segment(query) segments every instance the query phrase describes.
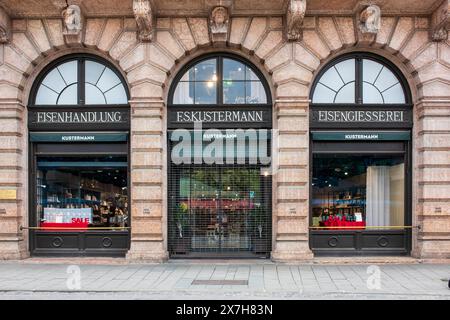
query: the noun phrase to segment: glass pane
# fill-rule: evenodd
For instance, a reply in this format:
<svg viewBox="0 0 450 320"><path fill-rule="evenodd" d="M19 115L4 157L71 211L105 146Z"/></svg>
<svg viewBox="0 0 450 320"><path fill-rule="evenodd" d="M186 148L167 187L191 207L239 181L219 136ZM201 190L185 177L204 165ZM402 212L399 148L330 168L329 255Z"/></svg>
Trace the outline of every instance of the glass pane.
<svg viewBox="0 0 450 320"><path fill-rule="evenodd" d="M223 79L226 80L245 80L245 76L246 68L242 63L235 60L227 59L223 59Z"/></svg>
<svg viewBox="0 0 450 320"><path fill-rule="evenodd" d="M397 78L391 71L386 68L384 68L380 74L375 84L376 87L381 91L383 91L392 86L398 82L399 82Z"/></svg>
<svg viewBox="0 0 450 320"><path fill-rule="evenodd" d="M77 87L78 89L77 83L74 83L63 90L60 94L58 98L57 104L60 105L74 105L78 104Z"/></svg>
<svg viewBox="0 0 450 320"><path fill-rule="evenodd" d="M192 82L179 82L177 86L174 93L173 99L173 103L176 104L193 104L194 102L194 83Z"/></svg>
<svg viewBox="0 0 450 320"><path fill-rule="evenodd" d="M209 81L205 82L195 82L195 104L214 104L217 102L216 97L216 82L212 81Z"/></svg>
<svg viewBox="0 0 450 320"><path fill-rule="evenodd" d="M58 97L57 93L53 91L42 85L41 84L38 91L36 96L36 100L35 104L38 105L55 105Z"/></svg>
<svg viewBox="0 0 450 320"><path fill-rule="evenodd" d="M112 89L106 92L105 93L106 99L106 103L109 104L127 104L127 96L124 88L122 84L118 85Z"/></svg>
<svg viewBox="0 0 450 320"><path fill-rule="evenodd" d="M86 82L92 83L92 84L96 85L100 77L106 68L107 67L99 63L92 61L86 61L85 64L85 74Z"/></svg>
<svg viewBox="0 0 450 320"><path fill-rule="evenodd" d="M338 73L345 83L349 83L350 82L355 81L355 63L356 63L355 59L349 59L344 61L343 61L335 65L335 69L336 68Z"/></svg>
<svg viewBox="0 0 450 320"><path fill-rule="evenodd" d="M313 214L313 226L337 226L363 229L367 226L375 227L404 226L404 207L405 193L404 186L405 178L404 157L395 155L351 155L315 154L313 158L313 178L312 182L313 194L312 210Z"/></svg>
<svg viewBox="0 0 450 320"><path fill-rule="evenodd" d="M194 81L195 77L195 73L194 68L189 69L185 74L184 74L180 80L181 81Z"/></svg>
<svg viewBox="0 0 450 320"><path fill-rule="evenodd" d="M223 102L226 104L245 104L246 97L245 92L245 82L241 81L237 82L230 81L224 81L223 84Z"/></svg>
<svg viewBox="0 0 450 320"><path fill-rule="evenodd" d="M251 104L262 104L267 103L266 91L265 90L261 82L257 81L253 81L249 82L246 82L246 103Z"/></svg>
<svg viewBox="0 0 450 320"><path fill-rule="evenodd" d="M48 74L42 82L45 86L59 93L67 86L65 82L57 68L55 68L49 73Z"/></svg>
<svg viewBox="0 0 450 320"><path fill-rule="evenodd" d="M260 81L259 77L255 74L251 68L247 67L246 68L246 80L256 81Z"/></svg>
<svg viewBox="0 0 450 320"><path fill-rule="evenodd" d="M363 81L365 81L372 84L377 80L377 77L379 77L380 71L386 69L379 63L371 60L365 59L363 61Z"/></svg>
<svg viewBox="0 0 450 320"><path fill-rule="evenodd" d="M97 86L102 92L104 92L110 89L116 85L121 82L119 78L111 69L107 68L106 68L98 81Z"/></svg>
<svg viewBox="0 0 450 320"><path fill-rule="evenodd" d="M384 102L387 103L396 103L401 104L406 103L404 94L402 86L398 82L397 84L387 90L383 92Z"/></svg>
<svg viewBox="0 0 450 320"><path fill-rule="evenodd" d="M38 226L43 227L79 228L102 227L129 227L128 210L128 191L127 168L127 158L122 156L100 157L81 158L75 157L37 157L36 177L36 206Z"/></svg>
<svg viewBox="0 0 450 320"><path fill-rule="evenodd" d="M89 83L85 83L85 92L86 104L106 104L106 102L105 98L103 94L98 88L93 85Z"/></svg>
<svg viewBox="0 0 450 320"><path fill-rule="evenodd" d="M363 103L372 104L380 104L384 103L383 98L381 94L377 89L376 87L371 84L363 82Z"/></svg>
<svg viewBox="0 0 450 320"><path fill-rule="evenodd" d="M78 76L77 68L78 62L77 60L68 62L62 64L57 67L61 74L67 84L71 84L77 82Z"/></svg>
<svg viewBox="0 0 450 320"><path fill-rule="evenodd" d="M319 82L337 92L341 87L345 85L345 84L334 67L332 67L324 73Z"/></svg>
<svg viewBox="0 0 450 320"><path fill-rule="evenodd" d="M201 62L194 66L195 73L195 81L217 81L216 60L217 59L210 59Z"/></svg>
<svg viewBox="0 0 450 320"><path fill-rule="evenodd" d="M346 85L342 88L340 90L337 94L335 98L335 103L354 103L355 101L355 82L351 82Z"/></svg>
<svg viewBox="0 0 450 320"><path fill-rule="evenodd" d="M312 102L315 103L334 103L334 100L336 93L330 89L326 87L320 83L318 83L315 88L313 97Z"/></svg>

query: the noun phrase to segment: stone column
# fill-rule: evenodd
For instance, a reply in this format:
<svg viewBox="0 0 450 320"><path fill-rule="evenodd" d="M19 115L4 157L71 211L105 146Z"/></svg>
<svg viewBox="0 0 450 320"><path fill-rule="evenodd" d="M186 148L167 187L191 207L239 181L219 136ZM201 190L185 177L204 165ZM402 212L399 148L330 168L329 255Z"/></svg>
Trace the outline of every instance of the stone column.
<svg viewBox="0 0 450 320"><path fill-rule="evenodd" d="M308 100L293 100L291 101L277 101L275 105L276 111L276 123L279 127L275 129L274 145L273 174L274 211L273 216L273 246L272 259L276 261L295 261L312 259L313 255L309 247L308 229L309 225L309 143Z"/></svg>
<svg viewBox="0 0 450 320"><path fill-rule="evenodd" d="M450 258L450 127L450 100L446 98L425 98L416 105L415 128L414 137L415 141L413 165L414 164L413 191L415 195L413 205L413 225L420 225L420 230L413 231L413 256L420 258Z"/></svg>
<svg viewBox="0 0 450 320"><path fill-rule="evenodd" d="M20 230L20 226L27 226L28 224L26 205L28 201L27 183L27 146L26 123L25 119L26 113L24 106L19 102L13 98L5 98L10 95L14 95L16 90L6 85L0 85L0 126L2 129L0 135L0 250L0 259L20 259L24 258L28 255L27 244L27 233Z"/></svg>
<svg viewBox="0 0 450 320"><path fill-rule="evenodd" d="M163 147L165 143L163 116L164 105L162 101L152 100L139 100L130 101L131 111L131 152L130 156L131 166L131 239L131 246L126 258L130 260L163 261L168 259L168 255L165 237L166 223L164 212L166 194L164 184L165 169Z"/></svg>

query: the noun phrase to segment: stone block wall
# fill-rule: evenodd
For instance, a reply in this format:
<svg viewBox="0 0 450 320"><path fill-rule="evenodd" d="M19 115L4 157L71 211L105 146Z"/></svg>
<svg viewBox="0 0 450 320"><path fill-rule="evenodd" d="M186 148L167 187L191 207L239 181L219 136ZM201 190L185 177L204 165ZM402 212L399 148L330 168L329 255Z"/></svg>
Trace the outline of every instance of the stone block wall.
<svg viewBox="0 0 450 320"><path fill-rule="evenodd" d="M450 41L433 42L429 39L430 18L421 16L382 16L380 33L371 41L360 39L356 29L354 17L338 16L307 16L304 21L303 39L298 42L286 42L282 17L238 17L232 18L226 46L212 46L206 18L157 18L153 42L141 44L136 36L136 25L133 17L115 18L87 18L80 43L66 43L62 33L61 19L13 19L10 42L0 45L0 188L17 190L17 200L0 199L0 259L24 258L27 254L27 234L19 228L28 224L28 162L26 107L31 86L38 72L52 60L67 53L80 52L96 53L111 60L126 77L131 93L131 177L132 240L128 259L167 260L166 228L167 224L166 105L168 90L177 70L194 56L213 51L231 51L248 58L260 68L271 86L274 104L274 126L277 135L274 143L273 210L273 244L272 257L276 260L301 260L313 258L308 244L309 190L309 133L308 122L309 94L314 76L332 58L345 52L356 51L374 52L388 58L404 72L413 93L415 119L413 163L413 220L422 227L413 235L414 257L450 257Z"/></svg>

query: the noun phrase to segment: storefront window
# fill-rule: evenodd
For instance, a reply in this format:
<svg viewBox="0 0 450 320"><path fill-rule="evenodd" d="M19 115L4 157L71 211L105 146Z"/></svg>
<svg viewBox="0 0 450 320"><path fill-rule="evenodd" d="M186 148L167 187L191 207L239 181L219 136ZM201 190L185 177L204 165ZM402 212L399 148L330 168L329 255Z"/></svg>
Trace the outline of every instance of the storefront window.
<svg viewBox="0 0 450 320"><path fill-rule="evenodd" d="M367 226L373 229L391 226L404 226L405 180L405 164L403 156L387 155L357 155L315 154L313 158L312 199L312 220L313 227L341 227L337 229L363 229Z"/></svg>
<svg viewBox="0 0 450 320"><path fill-rule="evenodd" d="M127 156L89 157L37 157L36 188L36 212L40 227L73 228L112 227L127 227L129 223L128 218L128 199Z"/></svg>

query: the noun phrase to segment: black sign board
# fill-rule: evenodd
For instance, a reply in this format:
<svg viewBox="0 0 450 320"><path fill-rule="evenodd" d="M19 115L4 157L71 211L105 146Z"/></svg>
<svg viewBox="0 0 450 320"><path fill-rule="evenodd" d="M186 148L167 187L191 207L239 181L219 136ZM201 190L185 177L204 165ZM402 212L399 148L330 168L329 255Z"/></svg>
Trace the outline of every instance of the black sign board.
<svg viewBox="0 0 450 320"><path fill-rule="evenodd" d="M42 130L46 131L61 130L128 130L130 125L129 109L119 108L107 108L99 107L97 108L75 108L71 109L43 108L30 110L28 114L28 125L31 130Z"/></svg>
<svg viewBox="0 0 450 320"><path fill-rule="evenodd" d="M355 128L362 129L371 128L375 129L384 128L412 128L412 109L401 107L388 107L384 105L382 106L346 107L322 107L312 106L310 112L310 128Z"/></svg>
<svg viewBox="0 0 450 320"><path fill-rule="evenodd" d="M168 128L193 128L195 123L202 123L202 128L271 128L272 124L272 109L264 106L246 107L216 107L212 108L208 106L204 106L196 107L170 107L168 113Z"/></svg>

